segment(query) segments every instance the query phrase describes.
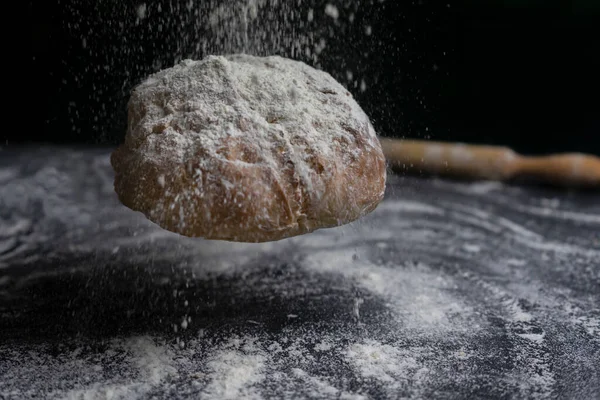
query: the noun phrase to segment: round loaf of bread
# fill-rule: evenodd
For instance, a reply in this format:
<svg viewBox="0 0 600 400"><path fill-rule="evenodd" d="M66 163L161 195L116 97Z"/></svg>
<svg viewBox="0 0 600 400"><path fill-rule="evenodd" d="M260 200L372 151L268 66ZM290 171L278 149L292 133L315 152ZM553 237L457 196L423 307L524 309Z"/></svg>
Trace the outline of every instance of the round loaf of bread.
<svg viewBox="0 0 600 400"><path fill-rule="evenodd" d="M348 91L328 74L300 62L276 56L260 57L245 55L211 56L199 61L186 60L173 67L154 74L133 90L128 106L128 128L124 143L112 153L111 161L115 174L115 191L124 205L143 214L164 229L190 237L243 242L273 241L351 222L374 210L384 195L386 176L385 159L378 139L369 119Z"/></svg>

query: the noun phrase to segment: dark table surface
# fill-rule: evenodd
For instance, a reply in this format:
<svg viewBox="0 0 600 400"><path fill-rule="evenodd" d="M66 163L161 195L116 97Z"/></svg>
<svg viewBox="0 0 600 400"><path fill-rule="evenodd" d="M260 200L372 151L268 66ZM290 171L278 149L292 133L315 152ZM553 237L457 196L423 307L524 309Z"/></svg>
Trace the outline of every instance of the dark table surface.
<svg viewBox="0 0 600 400"><path fill-rule="evenodd" d="M266 244L240 244L183 238L158 228L141 215L120 205L113 191L108 149L45 148L0 149L0 398L142 399L149 398L251 399L308 398L365 399L425 398L429 399L520 398L600 399L600 195L511 186L490 182L468 183L390 176L386 198L374 213L351 225Z"/></svg>

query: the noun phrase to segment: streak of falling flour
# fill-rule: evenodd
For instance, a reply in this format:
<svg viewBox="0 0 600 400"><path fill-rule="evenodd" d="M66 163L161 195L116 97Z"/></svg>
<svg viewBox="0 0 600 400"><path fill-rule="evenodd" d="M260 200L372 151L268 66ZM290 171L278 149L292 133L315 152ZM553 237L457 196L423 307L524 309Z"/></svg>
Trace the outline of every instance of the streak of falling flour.
<svg viewBox="0 0 600 400"><path fill-rule="evenodd" d="M394 66L410 48L406 44L390 45L390 28L398 25L392 21L382 29L380 20L388 4L381 0L355 1L277 0L177 0L152 2L96 2L72 1L65 5L63 21L76 21L63 26L65 36L76 40L69 40L63 62L66 73L61 90L69 100L66 111L74 135L97 135L97 139L102 142L109 140L121 141L126 127L126 105L131 89L150 74L171 66L183 59L200 59L210 54L246 53L254 55L279 55L300 60L329 72L357 96L366 99L360 103L368 107L374 101L363 93L387 86L378 82L383 70L393 70L396 77L399 69ZM392 93L372 93L373 99L383 100ZM373 105L372 114L378 113L381 107ZM405 20L405 15L398 15L398 21ZM410 29L408 24L402 24L402 29ZM424 98L414 98L424 104ZM403 115L400 108L395 115Z"/></svg>

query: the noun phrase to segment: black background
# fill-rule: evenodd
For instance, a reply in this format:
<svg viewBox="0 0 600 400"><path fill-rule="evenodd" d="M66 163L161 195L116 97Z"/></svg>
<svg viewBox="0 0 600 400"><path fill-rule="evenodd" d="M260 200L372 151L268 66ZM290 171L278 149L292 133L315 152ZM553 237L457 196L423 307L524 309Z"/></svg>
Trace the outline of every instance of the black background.
<svg viewBox="0 0 600 400"><path fill-rule="evenodd" d="M349 85L381 135L508 145L523 153L543 153L559 151L581 151L600 154L600 50L597 39L600 35L600 8L592 1L462 1L436 2L424 1L362 1L353 23L333 29L319 66L344 83L348 67L369 83L365 93ZM171 65L183 57L200 58L206 54L193 50L195 41L207 33L182 14L188 1L166 0L147 2L148 17L140 22L135 11L139 2L118 0L36 0L30 3L31 39L32 48L30 90L39 94L37 106L26 131L4 133L6 143L32 142L98 144L113 146L124 139L126 120L126 106L129 90L148 74ZM325 25L330 21L322 12L326 1L303 1L303 7L315 7L315 24ZM372 25L372 36L364 35L366 25ZM344 16L343 2L339 2L342 21ZM163 12L155 12L160 2Z"/></svg>

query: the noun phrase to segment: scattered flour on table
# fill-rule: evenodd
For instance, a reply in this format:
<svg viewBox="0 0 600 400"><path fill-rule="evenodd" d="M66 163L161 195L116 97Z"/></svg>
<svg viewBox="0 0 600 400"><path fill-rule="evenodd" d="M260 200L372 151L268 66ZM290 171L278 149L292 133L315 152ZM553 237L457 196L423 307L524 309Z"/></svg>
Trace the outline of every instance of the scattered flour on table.
<svg viewBox="0 0 600 400"><path fill-rule="evenodd" d="M147 336L115 340L110 342L102 352L92 352L84 345L71 350L62 351L58 356L51 356L46 345L34 346L28 349L20 349L16 347L0 346L0 351L10 362L10 366L0 379L0 397L19 399L37 397L72 400L129 399L144 399L151 390L169 378L177 375L172 349L155 341ZM5 390L14 382L26 379L29 383L26 389Z"/></svg>
<svg viewBox="0 0 600 400"><path fill-rule="evenodd" d="M480 365L481 358L495 356L475 346L490 335L507 343L510 371L494 369L495 378L524 397L549 397L564 379L557 373L556 342L577 362L577 349L538 321L550 314L566 337L575 330L590 352L600 336L598 309L571 306L578 300L552 292L557 282L535 282L574 263L546 262L539 265L536 257L558 242L547 240L538 226L523 226L494 210L469 211L427 200L389 199L362 223L279 242L259 245L185 240L144 223L135 215L120 213L116 227L140 224L133 238L109 240L95 244L97 257L104 261L103 251L121 247L117 255L131 250L131 261L143 265L151 260L180 260L178 266L189 271L194 280L208 276L231 277L248 270L254 260L283 255L306 273L331 278L346 290L359 290L365 302L360 306L360 321L368 321L374 312L369 303L375 300L384 302L386 322L392 333L378 336L370 330L379 325L366 325L361 334L341 329L331 335L310 324L300 325L304 310L293 310L295 317L288 320L289 327L275 335L259 330L257 336L231 335L226 328L207 336L224 339L213 346L200 339L181 348L145 337L114 340L99 352L81 348L57 353L36 344L27 349L0 344L0 353L8 363L0 363L0 397L19 399L46 392L49 398L94 399L146 399L155 391L179 385L178 377L194 376L195 393L203 393L203 398L269 398L271 393L305 393L307 398L371 398L361 390L375 387L388 394L401 389L419 396L431 384L450 384L448 376L460 383L471 379L469 368ZM74 199L76 184L61 177L63 170L50 168L19 183L32 188L31 196L43 198L48 217L76 226L83 222L69 219L78 208L101 209L96 202L78 204ZM289 277L270 280L263 276L244 279L244 286L256 292L263 283L276 295L304 298L312 294L295 290ZM455 261L449 247L465 245L458 227L478 228L470 246L479 246L480 252L461 252ZM31 227L27 222L3 221L3 231L21 235ZM47 196L39 181L56 176L55 184L62 185L59 196ZM597 254L563 246L558 252L568 260ZM37 270L21 278L19 284L58 272ZM361 384L351 388L339 376L349 370ZM493 253L504 236L514 239L502 254ZM502 323L501 331L490 331L486 324L490 316ZM4 192L12 207L19 207L18 193ZM402 343L398 338L417 338L423 342L417 345ZM446 271L434 262L441 258L447 268L460 268L459 272ZM345 312L352 316L352 299L350 295ZM467 370L456 372L454 368L464 364ZM527 307L521 300L528 300L537 307ZM516 271L525 278L514 282ZM150 244L144 255L139 249ZM112 202L106 208L116 213ZM199 328L193 322L187 331ZM493 242L477 240L493 237ZM324 299L314 296L316 303Z"/></svg>
<svg viewBox="0 0 600 400"><path fill-rule="evenodd" d="M258 399L263 398L253 385L260 383L265 379L265 365L268 361L268 354L259 346L254 338L232 338L215 350L206 362L207 372L209 382L202 392L202 398L209 399L221 399L225 400L234 399Z"/></svg>
<svg viewBox="0 0 600 400"><path fill-rule="evenodd" d="M400 201L387 201L383 202L378 206L377 211L379 212L408 213L419 213L437 215L443 215L444 211L440 208L419 202L406 200Z"/></svg>
<svg viewBox="0 0 600 400"><path fill-rule="evenodd" d="M109 357L119 350L124 350L130 354L129 362L133 371L138 372L129 379L109 384L98 383L86 388L73 390L67 393L64 398L69 400L134 399L144 399L151 390L162 383L168 378L177 375L177 371L173 365L173 354L168 347L156 345L152 339L148 337L128 339L121 343L117 342L104 355ZM101 371L99 366L94 369Z"/></svg>
<svg viewBox="0 0 600 400"><path fill-rule="evenodd" d="M455 285L452 278L438 271L434 271L422 263L380 264L369 261L367 254L359 254L358 260L353 253L328 250L313 251L305 256L302 263L304 267L314 271L335 273L351 280L371 294L381 296L394 312L392 318L397 318L405 329L414 329L424 335L436 335L442 332L464 330L465 334L474 334L482 327L473 321L473 317L477 319L471 307L457 299L446 294L446 290L452 289Z"/></svg>
<svg viewBox="0 0 600 400"><path fill-rule="evenodd" d="M545 339L545 332L532 313L528 312L511 293L491 283L478 278L468 278L472 280L474 285L483 288L490 295L490 300L499 305L499 310L504 310L502 316L507 339L513 344L513 351L516 355L513 369L509 374L509 379L519 383L520 390L525 393L535 393L534 398L545 398L551 394L556 380L552 367L549 346Z"/></svg>
<svg viewBox="0 0 600 400"><path fill-rule="evenodd" d="M306 386L305 390L308 398L333 398L343 400L367 400L368 397L359 393L351 393L340 389L333 386L324 379L317 377L311 375L305 371L299 368L292 368L292 375Z"/></svg>
<svg viewBox="0 0 600 400"><path fill-rule="evenodd" d="M8 181L17 177L19 172L16 168L0 168L0 183L3 183Z"/></svg>
<svg viewBox="0 0 600 400"><path fill-rule="evenodd" d="M577 317L573 317L572 320L575 323L581 326L585 329L586 333L600 343L600 318L596 318L589 316L579 316Z"/></svg>
<svg viewBox="0 0 600 400"><path fill-rule="evenodd" d="M526 215L540 216L551 219L580 222L588 224L600 224L600 216L597 212L598 208L596 206L596 212L586 212L566 210L560 208L561 203L560 199L542 197L533 199L529 202L515 202L512 194L519 194L523 192L524 188L519 186L511 186L501 182L489 181L477 182L458 185L451 181L441 180L433 180L436 186L463 194L479 196L483 197L492 204L499 204L505 206L510 209L518 211Z"/></svg>
<svg viewBox="0 0 600 400"><path fill-rule="evenodd" d="M408 384L409 379L416 377L419 374L427 374L428 368L422 368L415 358L415 354L407 350L370 340L363 343L356 343L349 346L345 352L345 357L348 363L352 365L362 378L367 379L373 379L385 384L386 388L391 389L397 386Z"/></svg>

